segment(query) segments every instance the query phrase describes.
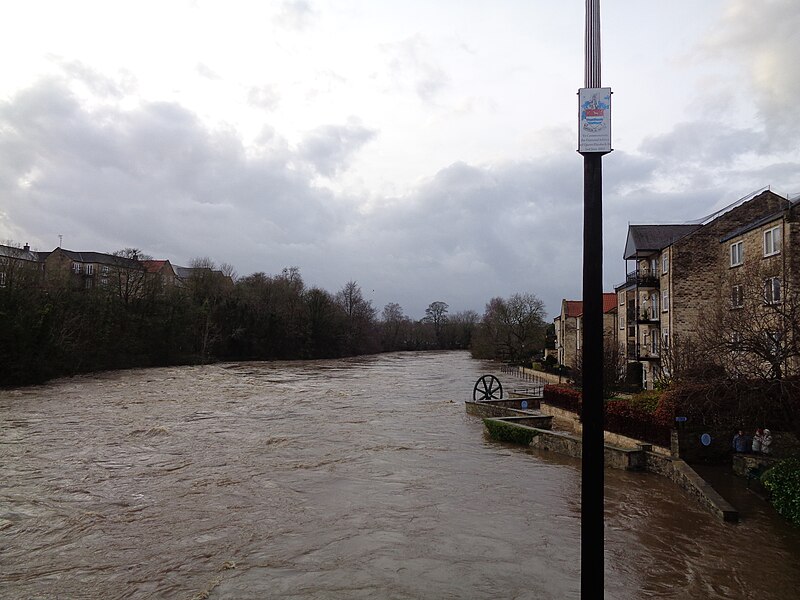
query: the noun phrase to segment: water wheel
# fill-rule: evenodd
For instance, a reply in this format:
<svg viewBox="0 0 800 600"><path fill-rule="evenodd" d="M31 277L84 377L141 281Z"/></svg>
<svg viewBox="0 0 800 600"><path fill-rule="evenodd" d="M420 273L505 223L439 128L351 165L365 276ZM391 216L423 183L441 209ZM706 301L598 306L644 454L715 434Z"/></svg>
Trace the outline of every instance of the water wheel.
<svg viewBox="0 0 800 600"><path fill-rule="evenodd" d="M484 375L478 379L473 390L473 401L475 402L484 401L492 399L503 399L503 389L499 380L493 375Z"/></svg>

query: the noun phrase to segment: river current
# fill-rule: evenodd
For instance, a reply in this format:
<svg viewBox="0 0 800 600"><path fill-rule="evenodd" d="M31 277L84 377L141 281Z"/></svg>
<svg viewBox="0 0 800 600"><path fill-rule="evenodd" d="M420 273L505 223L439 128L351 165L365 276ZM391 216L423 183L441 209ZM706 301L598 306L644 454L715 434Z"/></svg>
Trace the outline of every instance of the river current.
<svg viewBox="0 0 800 600"><path fill-rule="evenodd" d="M464 403L479 375L499 370L459 352L443 353L398 353L358 359L308 362L246 363L124 371L59 380L46 385L0 392L0 597L5 599L160 598L192 599L457 598L556 599L579 598L580 520L580 463L573 459L492 442L485 437L481 420L465 414ZM760 500L742 491L742 523L722 523L675 485L657 475L606 470L606 598L795 599L800 589L800 532L790 528Z"/></svg>

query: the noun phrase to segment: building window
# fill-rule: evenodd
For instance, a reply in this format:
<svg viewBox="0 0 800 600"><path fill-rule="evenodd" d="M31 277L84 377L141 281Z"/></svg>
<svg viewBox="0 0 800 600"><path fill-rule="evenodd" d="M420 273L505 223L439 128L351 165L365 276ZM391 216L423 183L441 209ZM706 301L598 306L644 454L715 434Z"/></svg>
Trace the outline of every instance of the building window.
<svg viewBox="0 0 800 600"><path fill-rule="evenodd" d="M765 280L765 302L768 304L775 304L781 302L781 283L779 277L772 277Z"/></svg>
<svg viewBox="0 0 800 600"><path fill-rule="evenodd" d="M764 232L764 238L763 242L764 252L764 256L769 256L777 254L780 252L781 238L781 230L779 225Z"/></svg>
<svg viewBox="0 0 800 600"><path fill-rule="evenodd" d="M669 267L669 257L667 253L665 252L662 256L662 274L664 274L668 273Z"/></svg>
<svg viewBox="0 0 800 600"><path fill-rule="evenodd" d="M744 242L740 241L730 245L730 267L738 266L743 264L743 243Z"/></svg>
<svg viewBox="0 0 800 600"><path fill-rule="evenodd" d="M666 328L662 330L662 345L665 350L669 347L669 329Z"/></svg>
<svg viewBox="0 0 800 600"><path fill-rule="evenodd" d="M86 267L86 274L89 275L93 275L94 271L94 265L92 264L87 264Z"/></svg>
<svg viewBox="0 0 800 600"><path fill-rule="evenodd" d="M0 287L5 287L6 285L6 273L4 272L0 272Z"/></svg>
<svg viewBox="0 0 800 600"><path fill-rule="evenodd" d="M620 306L624 306L625 304L625 300L626 296L625 292L619 292L618 295L618 302Z"/></svg>
<svg viewBox="0 0 800 600"><path fill-rule="evenodd" d="M82 267L81 263L76 262L72 262L72 269L76 274L80 274L82 271Z"/></svg>
<svg viewBox="0 0 800 600"><path fill-rule="evenodd" d="M741 350L743 341L743 335L739 332L731 332L731 348L734 350Z"/></svg>
<svg viewBox="0 0 800 600"><path fill-rule="evenodd" d="M734 285L731 289L731 308L743 308L743 285Z"/></svg>
<svg viewBox="0 0 800 600"><path fill-rule="evenodd" d="M782 336L780 332L776 331L769 332L765 332L767 347L769 353L773 359L781 359L782 341Z"/></svg>
<svg viewBox="0 0 800 600"><path fill-rule="evenodd" d="M92 279L88 279L87 277L84 282L84 286L86 289L90 289L92 286Z"/></svg>
<svg viewBox="0 0 800 600"><path fill-rule="evenodd" d="M101 268L101 273L105 275L107 275L109 272L109 266L107 265L102 265Z"/></svg>
<svg viewBox="0 0 800 600"><path fill-rule="evenodd" d="M663 291L662 296L662 312L667 312L669 309L669 295L668 291Z"/></svg>
<svg viewBox="0 0 800 600"><path fill-rule="evenodd" d="M108 278L104 276L102 276L100 280L100 285L103 286L107 286L108 284Z"/></svg>

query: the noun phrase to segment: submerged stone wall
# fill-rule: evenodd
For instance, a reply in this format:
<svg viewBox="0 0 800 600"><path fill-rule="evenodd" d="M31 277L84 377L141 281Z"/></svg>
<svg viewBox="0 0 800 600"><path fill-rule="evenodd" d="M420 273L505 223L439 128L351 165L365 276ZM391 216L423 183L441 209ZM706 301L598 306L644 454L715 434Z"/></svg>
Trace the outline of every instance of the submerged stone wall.
<svg viewBox="0 0 800 600"><path fill-rule="evenodd" d="M664 448L654 452L652 444L639 444L634 448L625 448L606 443L604 447L604 463L606 467L628 470L644 470L667 477L691 494L703 506L723 520L731 522L738 521L738 511L726 501L681 458L666 455ZM582 439L573 433L543 429L524 424L524 415L520 415L521 411L501 407L469 406L471 404L483 405L485 403L467 403L467 411L471 414L476 414L469 411L490 411L496 414L484 417L484 422L491 436L501 441L521 444L578 458L582 456Z"/></svg>

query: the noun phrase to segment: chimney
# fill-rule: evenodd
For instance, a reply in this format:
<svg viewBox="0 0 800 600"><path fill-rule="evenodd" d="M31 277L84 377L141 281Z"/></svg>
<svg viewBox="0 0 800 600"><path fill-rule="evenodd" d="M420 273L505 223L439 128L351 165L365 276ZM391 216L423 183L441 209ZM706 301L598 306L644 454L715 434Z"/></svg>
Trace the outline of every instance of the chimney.
<svg viewBox="0 0 800 600"><path fill-rule="evenodd" d="M23 249L25 252L29 252L30 251L30 247L28 243L26 243L23 248Z"/></svg>

